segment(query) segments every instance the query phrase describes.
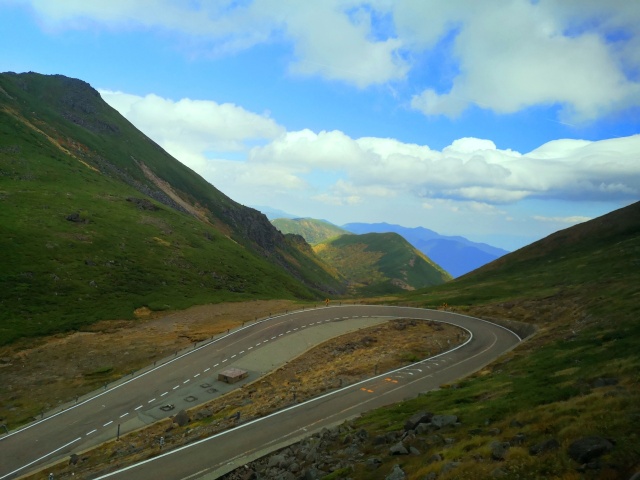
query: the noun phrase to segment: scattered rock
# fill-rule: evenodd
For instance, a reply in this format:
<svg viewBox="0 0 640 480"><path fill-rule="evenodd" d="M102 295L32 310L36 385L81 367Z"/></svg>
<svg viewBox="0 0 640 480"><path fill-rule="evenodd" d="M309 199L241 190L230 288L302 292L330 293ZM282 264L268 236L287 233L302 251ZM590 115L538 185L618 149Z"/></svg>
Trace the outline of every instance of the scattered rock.
<svg viewBox="0 0 640 480"><path fill-rule="evenodd" d="M491 456L493 460L501 461L504 460L508 449L511 445L507 442L492 441L490 445L491 452Z"/></svg>
<svg viewBox="0 0 640 480"><path fill-rule="evenodd" d="M449 462L444 465L441 469L441 473L444 474L453 470L459 467L462 463L458 462L453 461L455 462Z"/></svg>
<svg viewBox="0 0 640 480"><path fill-rule="evenodd" d="M568 447L568 454L572 459L581 464L587 463L611 451L614 446L612 442L604 438L596 436L582 438L575 441Z"/></svg>
<svg viewBox="0 0 640 480"><path fill-rule="evenodd" d="M410 453L409 452L402 442L399 442L391 447L389 450L390 455L407 455Z"/></svg>
<svg viewBox="0 0 640 480"><path fill-rule="evenodd" d="M390 474L385 477L385 480L402 480L406 478L406 474L405 473L400 466L396 464L397 465L394 465L393 469Z"/></svg>
<svg viewBox="0 0 640 480"><path fill-rule="evenodd" d="M548 439L544 441L534 445L529 449L529 453L533 456L558 449L560 445L557 440L553 439Z"/></svg>
<svg viewBox="0 0 640 480"><path fill-rule="evenodd" d="M418 425L424 423L429 423L433 416L433 414L425 411L420 411L409 418L405 423L404 427L405 431L415 430Z"/></svg>
<svg viewBox="0 0 640 480"><path fill-rule="evenodd" d="M77 464L79 460L79 456L77 454L73 453L70 455L69 464L70 465L75 465Z"/></svg>
<svg viewBox="0 0 640 480"><path fill-rule="evenodd" d="M159 210L159 207L154 204L148 199L132 197L128 197L126 200L136 205L139 209L143 210L154 211Z"/></svg>
<svg viewBox="0 0 640 480"><path fill-rule="evenodd" d="M180 410L173 418L173 422L177 424L181 427L186 425L190 420L188 415L186 411L184 410Z"/></svg>
<svg viewBox="0 0 640 480"><path fill-rule="evenodd" d="M458 417L454 415L433 415L431 419L431 424L438 428L442 428L448 426L453 425L458 422Z"/></svg>
<svg viewBox="0 0 640 480"><path fill-rule="evenodd" d="M382 463L381 459L377 457L371 457L365 461L365 465L369 470L373 470L379 468Z"/></svg>

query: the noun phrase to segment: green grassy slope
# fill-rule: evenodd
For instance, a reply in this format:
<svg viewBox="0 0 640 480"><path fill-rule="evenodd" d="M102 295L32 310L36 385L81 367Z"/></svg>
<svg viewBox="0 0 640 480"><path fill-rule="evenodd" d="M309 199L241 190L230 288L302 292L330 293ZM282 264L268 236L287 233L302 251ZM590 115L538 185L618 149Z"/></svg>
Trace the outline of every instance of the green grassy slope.
<svg viewBox="0 0 640 480"><path fill-rule="evenodd" d="M448 446L436 439L411 441L422 453L401 463L409 478L422 478L434 472L441 479L512 478L525 479L558 478L568 479L627 478L640 469L640 440L637 435L637 421L640 416L640 257L640 202L600 218L562 231L502 258L471 274L443 285L406 294L400 302L431 307L447 303L450 309L498 321L515 320L535 325L538 332L516 349L471 378L401 404L373 412L357 422L372 435L401 428L411 414L420 410L458 415L461 425L436 432L442 437L450 438ZM613 440L613 449L585 466L570 457L569 445L589 435ZM388 457L375 473L359 467L348 476L358 479L382 479L390 472L397 459ZM508 442L508 447L502 460L492 458L492 442ZM557 448L533 455L529 449L547 440L557 441ZM445 465L456 461L456 466L446 473ZM441 460L433 461L433 454L441 455Z"/></svg>
<svg viewBox="0 0 640 480"><path fill-rule="evenodd" d="M342 235L349 234L349 232L326 221L308 218L298 218L294 219L281 218L270 221L274 226L283 233L288 233L300 235L310 244L317 244Z"/></svg>
<svg viewBox="0 0 640 480"><path fill-rule="evenodd" d="M85 83L57 76L2 74L0 78L0 316L0 345L22 336L41 335L80 327L100 319L131 318L135 309L146 305L153 310L183 308L196 304L253 298L321 298L341 285L307 248L277 232L259 212L239 206L163 151L109 107ZM139 167L142 163L166 184L163 189Z"/></svg>
<svg viewBox="0 0 640 480"><path fill-rule="evenodd" d="M448 281L451 277L443 270L411 245L399 235L394 233L372 233L361 235L344 235L314 246L315 253L327 263L333 266L350 281L355 293L362 295L376 295L401 292L431 285L437 285Z"/></svg>

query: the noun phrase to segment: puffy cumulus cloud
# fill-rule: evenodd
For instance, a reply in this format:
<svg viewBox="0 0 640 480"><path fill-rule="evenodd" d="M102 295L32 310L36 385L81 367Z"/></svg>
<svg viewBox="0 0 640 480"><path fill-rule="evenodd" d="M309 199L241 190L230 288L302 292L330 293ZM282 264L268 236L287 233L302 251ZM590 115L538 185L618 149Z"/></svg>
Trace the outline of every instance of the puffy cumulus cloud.
<svg viewBox="0 0 640 480"><path fill-rule="evenodd" d="M432 150L425 146L406 144L391 139L369 138L352 139L340 131L314 133L308 130L297 132L287 132L265 146L253 148L249 155L249 163L253 165L274 165L311 178L315 172L330 172L340 179L329 192L323 192L316 197L333 203L361 201L371 198L411 193L431 204L427 199L446 199L474 202L478 205L512 204L527 198L617 201L633 199L640 195L640 165L637 160L637 153L640 149L640 135L594 142L574 140L559 140L550 142L531 152L523 154L509 150L499 150L492 141L470 138L459 139L441 151Z"/></svg>
<svg viewBox="0 0 640 480"><path fill-rule="evenodd" d="M259 0L240 2L196 0L188 2L172 0L148 0L144 1L112 0L108 2L69 0L54 2L47 0L14 0L21 3L30 4L46 25L52 28L85 28L89 25L103 25L109 28L154 28L177 33L193 41L187 42L191 50L196 45L216 55L230 54L262 43L283 41L292 44L295 55L290 64L290 72L301 75L315 75L352 84L360 88L404 78L410 66L402 57L403 42L397 37L375 38L375 26L366 2L337 0L324 0L320 2L301 2L297 0Z"/></svg>
<svg viewBox="0 0 640 480"><path fill-rule="evenodd" d="M189 166L199 171L207 164L207 152L235 151L246 150L249 142L271 140L285 130L268 116L256 114L231 103L220 104L210 101L184 99L175 101L152 94L142 97L125 93L101 90L100 93L104 100L174 156Z"/></svg>
<svg viewBox="0 0 640 480"><path fill-rule="evenodd" d="M459 70L448 91L438 91L430 84L412 98L411 106L427 115L458 116L472 104L505 115L536 105L560 105L562 118L571 121L589 121L616 110L640 105L640 85L634 75L640 66L640 56L637 52L640 14L640 4L623 0L609 2L581 1L554 2L550 1L530 2L526 0L473 2L452 1L435 7L419 0L394 3L393 9L400 38L417 49L428 50L448 35L454 35L452 50ZM618 39L614 42L607 40L615 35Z"/></svg>

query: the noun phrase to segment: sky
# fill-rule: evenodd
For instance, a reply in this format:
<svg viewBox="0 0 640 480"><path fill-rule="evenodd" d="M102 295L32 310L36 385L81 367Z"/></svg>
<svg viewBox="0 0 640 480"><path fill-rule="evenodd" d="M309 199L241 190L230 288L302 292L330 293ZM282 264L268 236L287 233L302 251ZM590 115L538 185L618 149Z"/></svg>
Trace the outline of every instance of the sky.
<svg viewBox="0 0 640 480"><path fill-rule="evenodd" d="M354 222L384 222L410 227L422 227L513 250L558 231L640 200L640 0L371 0L0 0L0 71L62 74L89 82L107 102L171 154L240 204L278 209L297 216L324 219L338 225Z"/></svg>

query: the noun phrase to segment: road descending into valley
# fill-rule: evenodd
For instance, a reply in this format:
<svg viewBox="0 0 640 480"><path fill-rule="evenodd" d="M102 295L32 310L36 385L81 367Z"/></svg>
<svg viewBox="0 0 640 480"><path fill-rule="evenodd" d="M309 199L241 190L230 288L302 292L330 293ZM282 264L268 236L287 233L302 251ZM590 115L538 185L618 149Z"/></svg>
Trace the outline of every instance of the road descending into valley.
<svg viewBox="0 0 640 480"><path fill-rule="evenodd" d="M302 332L326 328L335 323L355 323L365 325L395 318L406 318L444 322L464 328L470 335L465 343L439 355L331 392L264 417L244 423L206 439L172 450L136 465L95 477L115 479L213 479L251 460L289 444L325 427L333 425L372 409L400 401L439 387L478 370L515 346L521 339L508 329L483 320L448 312L406 307L347 305L298 311L272 317L242 327L219 338L109 387L65 410L45 417L21 429L0 437L0 480L15 478L56 460L60 460L122 434L212 399L235 388L217 381L217 374L228 367L251 365L252 358L258 366L249 369L251 382L272 368L271 363L262 358L260 352L276 342L280 355L286 355L292 342L299 341Z"/></svg>

